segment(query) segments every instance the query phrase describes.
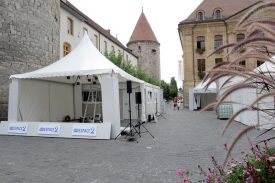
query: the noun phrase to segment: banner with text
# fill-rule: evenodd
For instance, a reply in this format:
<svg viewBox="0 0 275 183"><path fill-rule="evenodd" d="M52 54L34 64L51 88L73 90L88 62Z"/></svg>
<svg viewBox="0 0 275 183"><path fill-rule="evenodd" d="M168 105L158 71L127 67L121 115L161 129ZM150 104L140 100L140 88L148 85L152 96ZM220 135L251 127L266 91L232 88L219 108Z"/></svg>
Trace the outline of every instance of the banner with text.
<svg viewBox="0 0 275 183"><path fill-rule="evenodd" d="M96 124L75 124L77 125L73 125L72 131L72 135L75 136L96 136L97 126Z"/></svg>
<svg viewBox="0 0 275 183"><path fill-rule="evenodd" d="M28 123L18 122L16 123L10 123L8 127L8 133L13 133L22 134L26 134L28 129Z"/></svg>
<svg viewBox="0 0 275 183"><path fill-rule="evenodd" d="M60 124L52 123L44 123L46 124L41 123L38 128L37 132L38 134L47 135L59 135L60 133L60 128L61 128Z"/></svg>

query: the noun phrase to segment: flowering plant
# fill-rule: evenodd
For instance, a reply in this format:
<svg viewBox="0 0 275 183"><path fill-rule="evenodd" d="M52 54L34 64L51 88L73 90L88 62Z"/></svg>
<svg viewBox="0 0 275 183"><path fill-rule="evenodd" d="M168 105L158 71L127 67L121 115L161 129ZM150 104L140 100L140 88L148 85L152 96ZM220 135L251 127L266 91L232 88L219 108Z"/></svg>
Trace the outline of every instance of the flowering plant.
<svg viewBox="0 0 275 183"><path fill-rule="evenodd" d="M200 165L198 166L200 173L204 178L198 182L213 183L222 183L226 182L231 183L268 183L275 182L275 148L269 148L266 142L264 142L264 146L262 147L258 145L251 145L251 153L249 154L241 153L243 154L242 161L240 162L236 160L230 155L231 160L228 162L227 166L219 165L215 158L216 157L212 157L213 168L209 168L206 172ZM180 183L191 183L191 173L189 172L185 173L185 171L179 168L176 172L180 179ZM225 148L227 151L227 147L225 144Z"/></svg>

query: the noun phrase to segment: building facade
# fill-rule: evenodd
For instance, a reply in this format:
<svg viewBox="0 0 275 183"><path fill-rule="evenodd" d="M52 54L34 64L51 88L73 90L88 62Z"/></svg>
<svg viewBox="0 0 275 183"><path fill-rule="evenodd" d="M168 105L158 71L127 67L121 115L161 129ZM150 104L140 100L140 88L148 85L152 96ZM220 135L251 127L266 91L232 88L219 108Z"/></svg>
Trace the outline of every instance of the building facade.
<svg viewBox="0 0 275 183"><path fill-rule="evenodd" d="M106 30L84 14L75 7L67 0L26 0L22 1L14 0L0 0L0 120L6 120L8 115L9 76L13 74L17 74L32 71L50 64L58 60L66 55L75 48L82 38L85 30L94 44L102 54L109 53L113 50L116 54L121 53L123 57L124 62L129 61L135 66L137 66L137 56L135 55L117 39L110 34L110 31Z"/></svg>
<svg viewBox="0 0 275 183"><path fill-rule="evenodd" d="M184 89L184 100L185 106L188 106L189 89L199 84L207 72L220 62L225 61L233 61L235 56L226 57L230 51L229 48L209 56L213 51L222 46L231 43L235 43L243 40L247 33L245 29L237 29L236 25L245 14L259 3L263 1L255 0L233 0L229 1L219 0L204 0L188 18L180 22L178 28L178 29L183 52L184 67L183 65L184 73L184 79L183 83ZM262 61L254 61L244 60L239 63L247 68L252 69L262 64ZM254 19L262 19L274 17L274 12L270 11L266 11L257 14L251 18Z"/></svg>
<svg viewBox="0 0 275 183"><path fill-rule="evenodd" d="M157 39L145 15L143 11L142 11L128 43L127 42L127 47L136 55L138 56L138 68L140 68L144 70L156 79L160 80L160 44Z"/></svg>
<svg viewBox="0 0 275 183"><path fill-rule="evenodd" d="M60 13L60 57L63 57L76 47L81 40L83 36L85 31L89 34L88 35L95 46L102 54L109 53L114 50L117 55L118 53L122 54L124 63L130 61L132 65L137 66L137 56L135 55L117 39L110 34L110 30L107 30L103 28L79 10L68 1L66 0L61 0L60 3L61 4Z"/></svg>

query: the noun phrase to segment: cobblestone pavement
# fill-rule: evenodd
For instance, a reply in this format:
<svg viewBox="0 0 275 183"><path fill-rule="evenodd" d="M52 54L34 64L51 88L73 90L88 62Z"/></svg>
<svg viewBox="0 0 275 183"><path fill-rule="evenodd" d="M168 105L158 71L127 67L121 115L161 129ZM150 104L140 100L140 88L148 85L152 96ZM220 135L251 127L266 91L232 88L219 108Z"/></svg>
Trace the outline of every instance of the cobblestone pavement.
<svg viewBox="0 0 275 183"><path fill-rule="evenodd" d="M137 142L129 142L123 137L118 140L93 140L71 139L45 138L34 137L0 136L0 183L69 183L73 182L82 183L137 183L141 182L148 183L161 183L178 182L178 178L175 172L176 169L181 168L187 169L194 172L193 178L198 179L197 168L198 163L205 168L211 167L211 156L214 155L219 161L223 161L224 155L223 144L232 140L232 138L237 132L245 127L237 122L233 124L224 136L220 134L227 120L218 120L213 112L191 112L186 109L178 111L172 109L169 104L166 109L165 118L159 117L157 123L146 123L145 125L155 137L153 140L148 133L142 134L142 138L139 138ZM247 149L248 140L244 139L235 149L239 151ZM249 137L254 137L261 132L255 130L250 133ZM275 135L272 131L270 135Z"/></svg>

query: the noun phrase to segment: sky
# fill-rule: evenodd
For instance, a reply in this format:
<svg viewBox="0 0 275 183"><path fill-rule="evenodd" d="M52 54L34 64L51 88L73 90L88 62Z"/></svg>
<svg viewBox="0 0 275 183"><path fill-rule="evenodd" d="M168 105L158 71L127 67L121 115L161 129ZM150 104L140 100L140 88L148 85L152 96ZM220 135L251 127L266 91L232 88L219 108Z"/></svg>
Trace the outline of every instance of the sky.
<svg viewBox="0 0 275 183"><path fill-rule="evenodd" d="M110 29L113 36L118 38L119 41L125 45L127 44L138 20L143 8L143 11L153 30L160 44L161 79L165 80L166 82L170 83L171 76L176 78L179 87L182 86L182 82L178 80L178 61L182 59L183 52L182 51L178 30L178 23L188 17L203 0L191 0L193 1L185 0L68 0L81 11L105 29Z"/></svg>

